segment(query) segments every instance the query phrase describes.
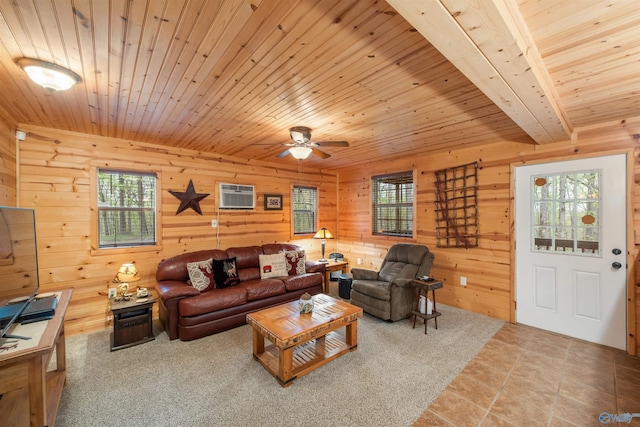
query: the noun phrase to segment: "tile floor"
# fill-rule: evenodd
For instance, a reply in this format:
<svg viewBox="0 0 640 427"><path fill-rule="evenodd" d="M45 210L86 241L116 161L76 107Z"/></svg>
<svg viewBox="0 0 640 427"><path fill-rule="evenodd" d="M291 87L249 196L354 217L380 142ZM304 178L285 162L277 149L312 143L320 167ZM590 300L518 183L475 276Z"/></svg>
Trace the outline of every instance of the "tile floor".
<svg viewBox="0 0 640 427"><path fill-rule="evenodd" d="M521 325L505 324L476 356L429 407L415 423L413 427L461 426L603 426L598 417L604 412L615 415L630 413L639 415L631 419L631 424L610 422L609 425L640 425L640 358L629 356L624 352Z"/></svg>

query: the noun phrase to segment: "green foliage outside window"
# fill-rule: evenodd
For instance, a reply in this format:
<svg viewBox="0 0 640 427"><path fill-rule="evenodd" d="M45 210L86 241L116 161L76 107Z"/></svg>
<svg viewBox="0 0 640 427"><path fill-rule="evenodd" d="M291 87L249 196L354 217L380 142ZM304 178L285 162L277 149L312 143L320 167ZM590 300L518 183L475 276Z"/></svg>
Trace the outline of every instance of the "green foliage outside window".
<svg viewBox="0 0 640 427"><path fill-rule="evenodd" d="M533 251L543 251L599 254L600 228L600 171L580 171L551 175L537 176L532 178L533 190L532 212L533 224Z"/></svg>
<svg viewBox="0 0 640 427"><path fill-rule="evenodd" d="M156 174L127 172L112 170L98 170L98 214L99 248L142 246L156 244Z"/></svg>
<svg viewBox="0 0 640 427"><path fill-rule="evenodd" d="M293 225L294 235L312 234L316 232L317 222L317 188L294 186L292 199L293 209Z"/></svg>
<svg viewBox="0 0 640 427"><path fill-rule="evenodd" d="M375 235L387 235L407 237L413 237L413 204L414 198L413 173L410 171L391 175L377 176L372 177L372 233Z"/></svg>

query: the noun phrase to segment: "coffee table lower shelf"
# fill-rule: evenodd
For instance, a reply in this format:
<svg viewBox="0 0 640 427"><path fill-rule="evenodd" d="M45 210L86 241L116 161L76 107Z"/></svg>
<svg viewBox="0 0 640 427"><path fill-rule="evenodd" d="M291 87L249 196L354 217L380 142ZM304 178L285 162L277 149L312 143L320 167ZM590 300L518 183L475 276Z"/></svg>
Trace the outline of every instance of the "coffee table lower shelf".
<svg viewBox="0 0 640 427"><path fill-rule="evenodd" d="M280 350L274 345L270 345L264 348L264 352L253 355L254 359L261 363L265 369L273 375L283 387L287 387L294 380L305 375L323 365L340 356L357 348L357 344L350 347L339 333L331 332L326 335L291 348ZM281 359L280 351L284 352Z"/></svg>

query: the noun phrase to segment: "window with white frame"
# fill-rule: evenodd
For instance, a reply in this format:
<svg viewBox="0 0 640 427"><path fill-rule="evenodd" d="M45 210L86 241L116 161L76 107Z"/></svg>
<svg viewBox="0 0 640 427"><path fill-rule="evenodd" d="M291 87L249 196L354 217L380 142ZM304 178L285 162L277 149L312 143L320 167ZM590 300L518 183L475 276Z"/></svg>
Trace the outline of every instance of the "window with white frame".
<svg viewBox="0 0 640 427"><path fill-rule="evenodd" d="M98 248L115 248L124 247L147 246L156 244L156 182L157 178L155 173L136 172L116 170L98 169L97 194Z"/></svg>

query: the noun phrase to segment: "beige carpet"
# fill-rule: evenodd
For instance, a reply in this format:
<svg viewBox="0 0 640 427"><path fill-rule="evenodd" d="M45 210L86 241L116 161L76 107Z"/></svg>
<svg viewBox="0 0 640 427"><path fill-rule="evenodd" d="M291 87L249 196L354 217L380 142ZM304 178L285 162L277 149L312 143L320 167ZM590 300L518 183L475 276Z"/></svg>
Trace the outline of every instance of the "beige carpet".
<svg viewBox="0 0 640 427"><path fill-rule="evenodd" d="M102 332L72 337L67 340L67 381L58 413L57 426L293 426L410 426L502 325L501 321L440 304L439 330L435 330L430 320L427 336L421 323L412 329L410 319L388 324L366 314L359 322L359 344L357 349L298 379L289 388L281 388L273 377L252 358L251 329L245 326L191 342L169 341L165 332L160 333L154 341L114 352L109 351L109 332Z"/></svg>

